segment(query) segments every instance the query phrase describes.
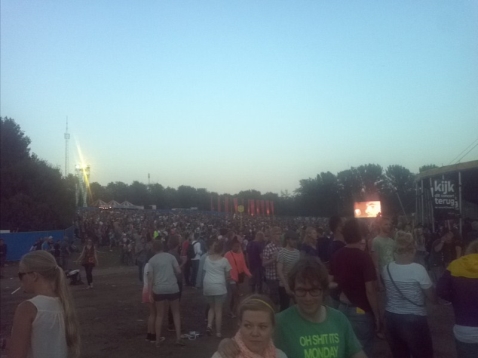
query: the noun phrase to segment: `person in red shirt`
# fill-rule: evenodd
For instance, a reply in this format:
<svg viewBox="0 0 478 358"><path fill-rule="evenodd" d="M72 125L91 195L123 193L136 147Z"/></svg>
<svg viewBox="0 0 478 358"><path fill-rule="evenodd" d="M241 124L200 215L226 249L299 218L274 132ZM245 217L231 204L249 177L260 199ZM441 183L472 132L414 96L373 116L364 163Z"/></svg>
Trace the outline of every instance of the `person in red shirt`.
<svg viewBox="0 0 478 358"><path fill-rule="evenodd" d="M236 313L237 306L239 302L240 298L240 284L242 284L244 280L245 276L251 277L252 276L246 264L245 258L243 252L242 252L240 243L237 237L234 237L231 243L232 249L225 254L224 256L229 262L231 266L231 273L230 271L231 280L229 284L231 295L230 308L232 317L235 317Z"/></svg>
<svg viewBox="0 0 478 358"><path fill-rule="evenodd" d="M353 328L356 335L363 347L364 352L370 358L375 337L375 330L379 331L382 325L382 320L379 312L377 292L377 275L373 261L369 254L363 251L364 248L359 221L355 219L350 219L345 224L342 231L346 246L338 250L332 257L330 264L330 273L333 277L333 279L338 285L340 302L338 309L347 316Z"/></svg>

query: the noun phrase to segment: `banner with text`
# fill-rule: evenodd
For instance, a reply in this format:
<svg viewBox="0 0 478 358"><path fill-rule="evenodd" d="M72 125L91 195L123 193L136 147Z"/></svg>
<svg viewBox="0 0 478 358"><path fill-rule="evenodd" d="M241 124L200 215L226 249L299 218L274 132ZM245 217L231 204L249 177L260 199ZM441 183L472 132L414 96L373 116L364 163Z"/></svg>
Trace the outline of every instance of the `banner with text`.
<svg viewBox="0 0 478 358"><path fill-rule="evenodd" d="M433 179L431 185L431 191L435 218L439 220L446 220L456 218L459 216L458 186L456 180L450 179L445 179Z"/></svg>

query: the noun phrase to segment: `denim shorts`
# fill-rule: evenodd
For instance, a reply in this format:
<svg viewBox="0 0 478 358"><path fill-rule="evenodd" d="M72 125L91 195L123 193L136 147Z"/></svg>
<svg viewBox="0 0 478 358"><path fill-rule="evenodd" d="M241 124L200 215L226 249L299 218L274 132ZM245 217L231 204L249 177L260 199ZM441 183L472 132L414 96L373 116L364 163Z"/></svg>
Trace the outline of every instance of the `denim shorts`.
<svg viewBox="0 0 478 358"><path fill-rule="evenodd" d="M205 296L207 301L209 305L219 304L223 304L225 302L227 295L228 294L225 294L221 295L213 295Z"/></svg>
<svg viewBox="0 0 478 358"><path fill-rule="evenodd" d="M178 293L168 294L159 294L153 293L153 298L155 302L158 302L166 300L170 301L179 300L180 296L180 292L176 292Z"/></svg>

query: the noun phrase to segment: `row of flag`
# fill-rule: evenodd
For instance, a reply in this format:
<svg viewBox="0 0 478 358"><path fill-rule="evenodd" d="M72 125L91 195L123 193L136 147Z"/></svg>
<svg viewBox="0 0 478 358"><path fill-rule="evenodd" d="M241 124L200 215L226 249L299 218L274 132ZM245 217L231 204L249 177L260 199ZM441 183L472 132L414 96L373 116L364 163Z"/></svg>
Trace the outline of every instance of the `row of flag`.
<svg viewBox="0 0 478 358"><path fill-rule="evenodd" d="M239 213L238 209L241 204L244 208L244 213L254 216L255 215L274 215L274 202L269 200L248 199L246 203L244 199L217 196L217 204L214 208L215 201L211 195L211 211L223 212L228 213Z"/></svg>

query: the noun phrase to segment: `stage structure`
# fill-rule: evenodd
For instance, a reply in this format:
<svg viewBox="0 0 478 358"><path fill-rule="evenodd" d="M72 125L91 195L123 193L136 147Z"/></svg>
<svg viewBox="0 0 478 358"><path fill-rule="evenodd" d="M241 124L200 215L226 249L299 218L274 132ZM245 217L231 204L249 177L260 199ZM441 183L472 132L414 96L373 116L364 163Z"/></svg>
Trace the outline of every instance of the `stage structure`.
<svg viewBox="0 0 478 358"><path fill-rule="evenodd" d="M80 198L82 199L81 201L82 207L88 207L87 200L88 197L87 192L89 191L90 169L90 165L76 165L75 169L75 173L78 180L76 187L76 206L78 207L80 203Z"/></svg>
<svg viewBox="0 0 478 358"><path fill-rule="evenodd" d="M470 214L464 212L463 208L465 200L469 200L477 204L477 197L463 198L463 184L468 186L466 191L474 194L473 188L478 184L478 160L462 163L431 169L418 174L415 180L416 200L416 223L429 224L435 231L435 222L443 222L450 221L459 222L460 234L462 230L463 218Z"/></svg>

